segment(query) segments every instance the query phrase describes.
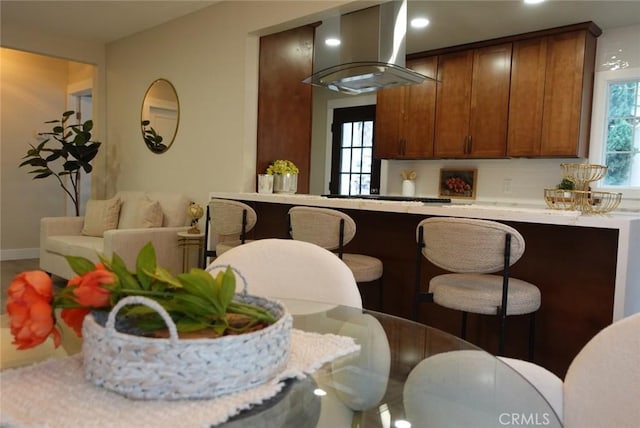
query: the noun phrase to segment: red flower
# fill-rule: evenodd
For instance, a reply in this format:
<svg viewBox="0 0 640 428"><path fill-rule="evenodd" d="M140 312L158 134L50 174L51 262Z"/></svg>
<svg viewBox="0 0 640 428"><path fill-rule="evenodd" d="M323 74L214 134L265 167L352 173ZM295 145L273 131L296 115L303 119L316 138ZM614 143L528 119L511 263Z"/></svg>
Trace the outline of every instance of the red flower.
<svg viewBox="0 0 640 428"><path fill-rule="evenodd" d="M76 303L82 306L96 308L105 307L110 305L110 291L102 286L112 284L116 281L116 277L114 273L107 270L102 263L97 263L95 270L88 272L83 275L74 277L69 281L67 287L74 287L73 292Z"/></svg>
<svg viewBox="0 0 640 428"><path fill-rule="evenodd" d="M61 310L61 317L69 327L71 327L79 337L82 337L82 327L83 321L85 317L90 311L84 308L69 308Z"/></svg>
<svg viewBox="0 0 640 428"><path fill-rule="evenodd" d="M14 338L13 344L18 345L18 349L27 349L41 344L52 334L54 341L54 346L58 347L61 341L60 333L56 328L51 303L53 295L53 286L51 278L44 271L27 271L17 275L8 287L7 311L11 319L10 324L11 332Z"/></svg>

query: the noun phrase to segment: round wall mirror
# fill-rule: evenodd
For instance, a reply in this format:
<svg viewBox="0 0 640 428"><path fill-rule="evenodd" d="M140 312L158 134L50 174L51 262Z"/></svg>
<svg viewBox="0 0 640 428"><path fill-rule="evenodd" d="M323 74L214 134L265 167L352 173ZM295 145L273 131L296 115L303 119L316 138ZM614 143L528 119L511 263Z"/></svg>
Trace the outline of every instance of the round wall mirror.
<svg viewBox="0 0 640 428"><path fill-rule="evenodd" d="M174 87L168 80L162 79L158 79L151 84L145 94L143 101L141 115L141 126L143 139L146 146L154 153L158 154L163 153L169 149L173 143L178 129L180 113L177 93Z"/></svg>

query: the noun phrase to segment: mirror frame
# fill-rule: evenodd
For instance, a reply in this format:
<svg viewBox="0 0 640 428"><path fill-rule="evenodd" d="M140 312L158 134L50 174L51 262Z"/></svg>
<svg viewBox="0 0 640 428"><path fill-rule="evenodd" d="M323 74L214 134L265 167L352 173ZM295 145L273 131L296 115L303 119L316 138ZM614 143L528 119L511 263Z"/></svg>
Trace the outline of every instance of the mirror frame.
<svg viewBox="0 0 640 428"><path fill-rule="evenodd" d="M168 79L160 78L155 80L151 83L146 91L142 101L140 117L141 131L144 144L152 153L159 154L165 153L173 144L178 131L180 120L180 106L178 94L173 84ZM144 115L148 116L148 111L145 113L145 107L149 100L150 93L156 84L161 84L159 83L167 84L169 88L173 93L175 100L176 120L175 127L168 142L160 135L156 131L150 124L150 118ZM161 146L157 148L152 147L156 144ZM166 101L169 103L172 101Z"/></svg>

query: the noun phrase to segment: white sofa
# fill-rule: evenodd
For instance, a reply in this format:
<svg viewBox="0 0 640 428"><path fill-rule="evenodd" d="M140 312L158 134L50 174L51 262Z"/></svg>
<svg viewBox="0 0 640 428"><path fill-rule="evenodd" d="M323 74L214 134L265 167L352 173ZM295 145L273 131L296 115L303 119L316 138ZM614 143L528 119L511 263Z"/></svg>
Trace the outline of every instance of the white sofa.
<svg viewBox="0 0 640 428"><path fill-rule="evenodd" d="M120 191L110 200L88 202L86 217L47 217L41 219L40 246L40 269L66 279L76 276L65 259L66 255L81 256L93 261L98 262L98 252L110 259L115 252L124 260L130 270L135 271L135 262L139 251L147 242L152 242L155 248L158 264L176 275L182 271L182 249L178 247L177 233L188 229L190 219L186 213L191 200L183 194L160 192ZM111 226L104 226L105 220Z"/></svg>

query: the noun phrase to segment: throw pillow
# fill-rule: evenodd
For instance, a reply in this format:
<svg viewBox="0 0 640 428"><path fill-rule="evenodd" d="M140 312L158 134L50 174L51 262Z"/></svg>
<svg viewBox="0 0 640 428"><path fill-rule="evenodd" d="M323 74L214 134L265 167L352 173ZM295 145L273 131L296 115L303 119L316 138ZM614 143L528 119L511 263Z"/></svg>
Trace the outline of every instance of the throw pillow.
<svg viewBox="0 0 640 428"><path fill-rule="evenodd" d="M82 235L102 237L105 231L117 228L121 204L120 198L113 198L108 200L95 200L91 199L87 202Z"/></svg>
<svg viewBox="0 0 640 428"><path fill-rule="evenodd" d="M147 198L144 198L139 202L136 223L136 227L144 228L161 227L163 220L163 213L159 201L153 201Z"/></svg>

